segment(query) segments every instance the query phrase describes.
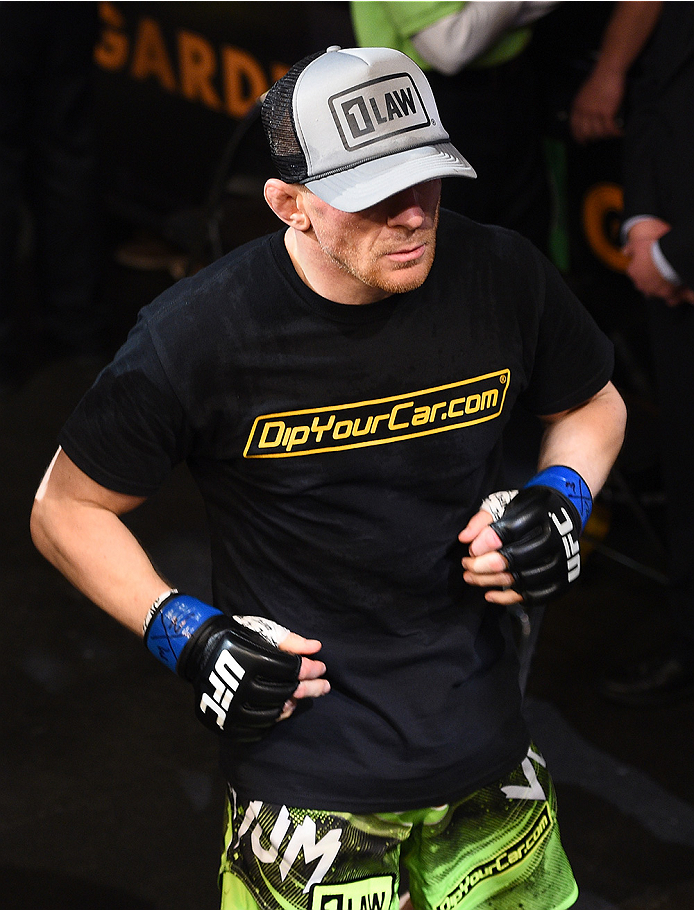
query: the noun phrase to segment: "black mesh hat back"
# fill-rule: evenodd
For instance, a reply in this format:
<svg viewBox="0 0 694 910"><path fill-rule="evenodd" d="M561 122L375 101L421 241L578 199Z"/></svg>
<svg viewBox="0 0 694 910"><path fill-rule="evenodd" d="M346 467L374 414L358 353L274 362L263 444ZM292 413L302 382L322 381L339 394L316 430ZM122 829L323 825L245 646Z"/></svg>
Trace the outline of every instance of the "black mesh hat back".
<svg viewBox="0 0 694 910"><path fill-rule="evenodd" d="M262 124L270 146L271 156L282 180L288 183L299 183L308 177L307 161L297 138L293 114L293 97L297 80L306 67L314 60L321 56L325 51L320 51L307 56L292 66L288 73L272 86L266 94L261 111Z"/></svg>

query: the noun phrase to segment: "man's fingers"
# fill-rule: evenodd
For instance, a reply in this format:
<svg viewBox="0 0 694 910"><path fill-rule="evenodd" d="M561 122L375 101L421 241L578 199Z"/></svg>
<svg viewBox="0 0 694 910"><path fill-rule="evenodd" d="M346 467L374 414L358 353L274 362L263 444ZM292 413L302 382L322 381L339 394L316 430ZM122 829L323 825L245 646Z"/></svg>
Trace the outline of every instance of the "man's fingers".
<svg viewBox="0 0 694 910"><path fill-rule="evenodd" d="M484 597L487 602L506 606L522 602L523 598L521 594L509 588L499 590L491 590L486 592Z"/></svg>
<svg viewBox="0 0 694 910"><path fill-rule="evenodd" d="M296 707L296 703L293 699L289 699L285 704L282 712L275 722L279 722L285 720L292 715Z"/></svg>
<svg viewBox="0 0 694 910"><path fill-rule="evenodd" d="M483 555L497 550L502 546L502 542L494 530L490 526L485 526L475 538L469 543L469 551L472 557L479 557Z"/></svg>
<svg viewBox="0 0 694 910"><path fill-rule="evenodd" d="M310 698L317 698L327 694L330 690L330 684L326 679L320 678L315 678L311 677L299 683L292 697L295 699Z"/></svg>
<svg viewBox="0 0 694 910"><path fill-rule="evenodd" d="M285 637L278 645L279 650L302 655L315 654L321 649L322 645L320 641L312 639L307 639L293 632L289 632Z"/></svg>
<svg viewBox="0 0 694 910"><path fill-rule="evenodd" d="M300 700L306 698L317 698L329 693L330 689L330 684L326 679L319 678L325 671L325 666L319 662L312 661L308 661L311 664L322 667L322 671L318 678L312 675L305 678L300 682L292 696L285 704L281 715L279 716L278 721L285 720L293 714ZM304 670L304 665L308 662L304 659L302 666L302 675Z"/></svg>
<svg viewBox="0 0 694 910"><path fill-rule="evenodd" d="M463 576L466 583L471 585L485 587L502 587L512 585L514 581L513 576L507 570L506 562L502 560L490 564L481 569L478 565L474 565L480 560L467 560L463 562L464 571ZM479 559L484 559L487 557L483 557Z"/></svg>
<svg viewBox="0 0 694 910"><path fill-rule="evenodd" d="M326 670L326 666L323 662L303 657L301 668L299 675L299 680L317 680L325 674Z"/></svg>
<svg viewBox="0 0 694 910"><path fill-rule="evenodd" d="M474 586L494 588L510 587L514 582L513 576L507 571L507 560L497 551L495 550L476 557L471 556L463 558L462 563L464 571L463 576L465 583Z"/></svg>
<svg viewBox="0 0 694 910"><path fill-rule="evenodd" d="M293 694L292 698L285 704L280 720L290 716L293 712L299 699L319 697L326 694L330 691L330 683L323 677L326 672L326 665L322 661L303 656L299 677L300 682ZM289 632L277 647L281 650L301 655L309 655L317 653L323 647L319 640L305 638L297 633Z"/></svg>
<svg viewBox="0 0 694 910"><path fill-rule="evenodd" d="M462 559L463 569L477 576L487 577L485 576L506 572L507 568L507 560L496 550L486 552L480 556L467 556Z"/></svg>
<svg viewBox="0 0 694 910"><path fill-rule="evenodd" d="M472 517L465 528L459 533L459 540L463 543L468 544L477 537L492 520L492 516L486 511L480 510Z"/></svg>
<svg viewBox="0 0 694 910"><path fill-rule="evenodd" d="M485 593L485 599L489 602L507 605L522 602L522 595L510 589L515 581L510 573L503 571L494 572L490 571L481 572L465 569L463 575L464 581L471 586L481 587L489 589ZM488 557L481 557L477 559L465 560L468 564L477 564Z"/></svg>
<svg viewBox="0 0 694 910"><path fill-rule="evenodd" d="M466 583L472 586L496 588L508 587L513 584L513 577L508 573L501 573L493 575L477 575L466 571L463 576Z"/></svg>

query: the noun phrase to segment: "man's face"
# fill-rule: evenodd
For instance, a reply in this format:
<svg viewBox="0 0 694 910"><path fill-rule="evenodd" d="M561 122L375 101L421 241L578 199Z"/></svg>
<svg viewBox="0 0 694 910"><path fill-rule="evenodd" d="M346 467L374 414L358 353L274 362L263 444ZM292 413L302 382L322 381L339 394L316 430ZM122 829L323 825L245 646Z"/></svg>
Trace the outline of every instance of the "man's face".
<svg viewBox="0 0 694 910"><path fill-rule="evenodd" d="M335 209L311 193L301 193L310 217L314 235L320 249L326 258L326 267L335 270L335 282L343 287L351 281L357 302L381 299L392 294L405 292L419 287L429 274L434 258L441 186L441 180L434 180L408 188L365 210L355 213L348 213Z"/></svg>

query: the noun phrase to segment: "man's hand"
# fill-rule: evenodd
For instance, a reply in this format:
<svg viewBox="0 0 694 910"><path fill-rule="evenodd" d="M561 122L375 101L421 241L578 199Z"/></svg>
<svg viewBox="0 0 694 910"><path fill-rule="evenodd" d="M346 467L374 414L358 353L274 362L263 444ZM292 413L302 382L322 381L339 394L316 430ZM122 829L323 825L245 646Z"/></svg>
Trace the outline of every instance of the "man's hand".
<svg viewBox="0 0 694 910"><path fill-rule="evenodd" d="M290 716L300 699L324 694L330 689L327 681L320 678L326 670L324 664L303 655L315 654L322 647L319 641L306 639L263 617L229 616L195 598L174 591L154 605L145 621L144 638L148 650L175 672L191 683L195 692L195 709L198 719L212 731L238 742L256 742L269 732L277 720Z"/></svg>
<svg viewBox="0 0 694 910"><path fill-rule="evenodd" d="M486 501L459 536L460 541L468 544L470 556L463 559L464 579L468 584L501 590L488 590L484 596L488 601L506 605L520 602L541 603L563 594L580 574L579 537L592 508L592 497L584 479L572 469L560 465L547 468L535 477L517 494L495 494Z"/></svg>
<svg viewBox="0 0 694 910"><path fill-rule="evenodd" d="M623 125L619 117L619 113L624 97L626 80L623 72L617 68L602 67L598 65L591 75L586 80L574 98L570 113L570 127L573 138L581 144L597 140L623 136Z"/></svg>
<svg viewBox="0 0 694 910"><path fill-rule="evenodd" d="M668 306L676 306L681 303L694 303L694 292L685 286L672 283L662 276L653 259L652 248L655 242L668 233L671 227L667 222L657 218L649 218L638 222L630 229L628 239L623 249L624 254L630 259L626 272L636 288L645 296L659 298Z"/></svg>

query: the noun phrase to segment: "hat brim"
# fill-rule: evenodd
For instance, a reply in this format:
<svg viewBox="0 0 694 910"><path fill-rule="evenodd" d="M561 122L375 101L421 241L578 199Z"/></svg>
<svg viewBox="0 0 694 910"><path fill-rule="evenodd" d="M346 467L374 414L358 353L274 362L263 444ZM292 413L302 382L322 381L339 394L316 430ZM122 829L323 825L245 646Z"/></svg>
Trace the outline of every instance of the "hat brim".
<svg viewBox="0 0 694 910"><path fill-rule="evenodd" d="M403 190L420 183L448 176L475 178L476 172L451 143L441 143L406 150L365 162L352 168L334 174L305 181L305 185L318 197L333 207L346 212L356 212L366 209Z"/></svg>

